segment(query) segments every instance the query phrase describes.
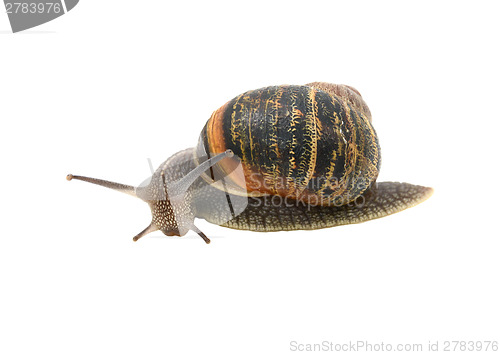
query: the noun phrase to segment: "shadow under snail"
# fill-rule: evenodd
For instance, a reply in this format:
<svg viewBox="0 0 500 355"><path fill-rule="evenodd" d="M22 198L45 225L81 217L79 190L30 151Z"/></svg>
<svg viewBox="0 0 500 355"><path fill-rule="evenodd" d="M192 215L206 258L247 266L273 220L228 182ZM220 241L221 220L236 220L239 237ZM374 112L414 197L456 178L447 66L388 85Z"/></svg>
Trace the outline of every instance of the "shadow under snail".
<svg viewBox="0 0 500 355"><path fill-rule="evenodd" d="M137 187L82 176L68 175L67 180L76 179L111 188L137 197L148 203L152 212L152 223L132 239L136 241L150 232L159 230L168 236L183 236L190 230L199 234L207 243L211 242L194 224L195 218L202 218L212 223L235 229L265 232L288 230L311 230L362 222L386 216L416 205L432 195L432 188L397 182L376 182L381 162L380 147L368 107L357 90L349 86L317 82L301 86L295 85L270 86L246 92L234 98L213 113L201 132L197 146L177 153L164 162L147 182Z"/></svg>

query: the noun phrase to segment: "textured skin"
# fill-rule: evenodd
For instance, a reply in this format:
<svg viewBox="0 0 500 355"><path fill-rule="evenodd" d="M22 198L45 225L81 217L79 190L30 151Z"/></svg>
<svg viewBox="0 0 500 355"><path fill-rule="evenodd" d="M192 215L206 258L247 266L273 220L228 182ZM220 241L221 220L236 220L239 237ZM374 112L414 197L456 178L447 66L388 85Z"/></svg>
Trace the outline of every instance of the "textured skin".
<svg viewBox="0 0 500 355"><path fill-rule="evenodd" d="M275 195L292 198L303 201L310 201L312 197L321 205L346 204L365 192L377 178L380 166L380 151L377 136L371 122L371 115L365 103L357 91L347 86L323 83L312 83L308 85L272 86L246 92L236 97L214 112L202 131L197 151L201 156L204 152L214 154L230 149L241 159L246 181L245 190L252 193Z"/></svg>
<svg viewBox="0 0 500 355"><path fill-rule="evenodd" d="M374 185L361 197L351 204L340 206L308 206L304 204L285 206L283 201L280 205L268 197L259 197L251 200L245 211L228 222L219 225L229 228L262 232L267 232L287 230L305 230L318 229L363 222L383 217L417 205L431 196L433 192L432 188L396 182L382 182ZM219 224L212 216L206 216L207 220L212 223ZM355 204L359 201L359 206Z"/></svg>
<svg viewBox="0 0 500 355"><path fill-rule="evenodd" d="M434 189L407 183L391 182L375 183L361 196L351 203L340 206L312 206L300 201L280 199L276 196L245 197L248 201L248 205L241 213L234 216L229 215L226 198L221 198L221 191L208 185L203 179L198 179L189 190L189 197L190 213L196 217L205 219L211 223L234 229L267 232L287 230L306 230L326 228L342 225L359 223L387 216L414 206L424 201L432 195ZM170 161L184 162L169 167L171 176L181 176L195 167L193 156L194 149L189 149L176 154L176 159ZM243 198L230 195L231 199L236 198Z"/></svg>
<svg viewBox="0 0 500 355"><path fill-rule="evenodd" d="M168 236L177 235L184 235L190 228L194 219L191 207L191 190L181 196L171 196L168 184L182 178L195 167L192 160L193 148L178 152L165 161L154 173L148 185L136 187L136 192L137 196L145 201L149 204L152 215L152 224L158 229Z"/></svg>

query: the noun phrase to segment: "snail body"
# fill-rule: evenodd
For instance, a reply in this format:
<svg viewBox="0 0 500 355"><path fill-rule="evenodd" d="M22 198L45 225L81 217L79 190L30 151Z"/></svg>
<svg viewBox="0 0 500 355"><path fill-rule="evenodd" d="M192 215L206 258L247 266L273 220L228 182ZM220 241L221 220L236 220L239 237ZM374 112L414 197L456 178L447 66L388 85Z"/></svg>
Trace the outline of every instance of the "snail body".
<svg viewBox="0 0 500 355"><path fill-rule="evenodd" d="M115 189L139 197L150 205L153 217L151 224L133 240L155 230L161 230L164 234L181 236L193 229L208 243L209 239L194 224L194 218L203 218L210 222L230 228L257 231L302 230L324 228L367 221L397 212L420 203L432 194L431 188L403 183L388 182L376 183L381 161L379 141L371 122L371 113L358 91L349 86L316 82L305 85L272 86L246 92L229 101L213 113L201 132L197 146L177 153L163 163L144 186L135 187L79 176L68 175L69 180L75 178Z"/></svg>

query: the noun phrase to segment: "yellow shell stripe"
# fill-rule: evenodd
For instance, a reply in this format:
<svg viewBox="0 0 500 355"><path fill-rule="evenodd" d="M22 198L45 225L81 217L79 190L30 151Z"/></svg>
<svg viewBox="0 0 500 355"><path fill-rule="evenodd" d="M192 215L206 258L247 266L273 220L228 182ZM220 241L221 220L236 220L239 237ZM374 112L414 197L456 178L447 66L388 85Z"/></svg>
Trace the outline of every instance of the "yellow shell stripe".
<svg viewBox="0 0 500 355"><path fill-rule="evenodd" d="M250 161L255 161L254 158L254 144L252 134L252 120L259 106L260 100L259 98L254 104L255 105L252 110L249 110L248 123L248 136L250 151Z"/></svg>
<svg viewBox="0 0 500 355"><path fill-rule="evenodd" d="M298 176L301 176L301 180L297 181L295 193L298 194L302 193L307 186L312 177L315 170L317 155L317 148L318 132L316 123L318 113L315 98L316 91L311 88L308 92L308 97L306 101L306 112L304 117L306 125L304 135L304 140L302 143L307 152L300 162L298 168Z"/></svg>
<svg viewBox="0 0 500 355"><path fill-rule="evenodd" d="M361 193L370 186L371 182L375 180L378 174L379 153L376 138L376 134L367 116L362 112L356 110L352 110L356 115L357 122L360 127L358 131L362 137L358 146L358 160L356 168L356 173L350 191L352 192Z"/></svg>
<svg viewBox="0 0 500 355"><path fill-rule="evenodd" d="M279 151L277 127L278 115L280 107L280 100L286 87L281 87L277 90L275 98L266 102L266 108L265 113L267 122L268 116L271 120L271 124L266 124L266 136L269 140L268 147L266 148L269 152L267 152L267 157L268 159L271 151L273 151L278 161L279 161L281 155ZM277 185L279 181L282 173L281 166L274 161L264 175L264 181L267 186L271 187L274 194L278 193ZM274 110L273 114L269 114L268 109L271 106ZM272 130L270 132L267 130L270 126Z"/></svg>
<svg viewBox="0 0 500 355"><path fill-rule="evenodd" d="M359 139L355 140L356 146L356 162L354 166L354 172L352 180L349 183L349 191L354 191L358 183L360 187L365 184L365 181L361 180L366 178L366 168L365 166L368 159L365 159L364 155L365 147L367 143L367 138L365 132L361 127L355 130L360 135ZM357 110L351 107L351 117L353 118L353 122L358 126L362 125L362 118Z"/></svg>
<svg viewBox="0 0 500 355"><path fill-rule="evenodd" d="M367 158L363 154L363 158L366 164L367 174L370 179L375 180L378 175L378 169L377 167L379 163L380 159L378 146L376 137L376 133L368 117L364 113L360 113L360 117L363 121L362 123L369 131L366 138L367 142L369 138L370 147L372 151L373 155L373 161Z"/></svg>
<svg viewBox="0 0 500 355"><path fill-rule="evenodd" d="M333 122L336 129L335 135L342 138L338 143L338 151L332 151L332 157L330 157L330 166L325 176L326 178L318 192L321 197L326 190L333 190L327 198L322 198L321 203L326 204L332 203L337 204L343 203L344 195L348 190L349 176L353 173L357 156L356 151L357 151L355 142L357 138L353 123L351 112L345 100L331 92L332 99L339 105L343 107L345 116L343 120L337 111L333 111ZM344 174L337 181L333 175L339 158L338 157L344 155ZM342 125L343 122L352 135L349 141L346 140L345 132L343 132Z"/></svg>
<svg viewBox="0 0 500 355"><path fill-rule="evenodd" d="M349 106L345 100L341 100L345 110L345 123L348 128L351 135L350 141L346 142L345 153L345 172L339 181L339 192L335 195L339 196L343 196L346 191L348 191L350 181L355 173L355 169L358 157L357 152L357 148L356 144L357 138L357 131L355 128L353 114L351 111Z"/></svg>
<svg viewBox="0 0 500 355"><path fill-rule="evenodd" d="M291 112L287 111L286 116L290 115L291 117L289 121L289 129L292 135L291 141L289 145L289 149L288 152L289 156L288 165L288 173L286 179L287 196L295 196L296 187L295 180L292 176L294 171L297 167L297 163L294 150L298 144L296 135L297 127L301 118L302 118L302 113L296 109L296 103L297 97L291 90L289 94L290 102L290 108Z"/></svg>
<svg viewBox="0 0 500 355"><path fill-rule="evenodd" d="M330 160L330 165L325 176L325 180L322 184L318 192L320 196L325 192L323 191L327 189L335 191L330 196L337 196L339 193L339 186L337 181L335 186L331 185L334 181L334 172L337 160L339 156L341 156L344 149L345 144L345 140L339 140L338 145L338 150L332 150ZM341 130L341 119L337 111L334 111L332 119L333 126L336 130L332 133L338 137L343 137ZM332 101L336 100L333 96Z"/></svg>

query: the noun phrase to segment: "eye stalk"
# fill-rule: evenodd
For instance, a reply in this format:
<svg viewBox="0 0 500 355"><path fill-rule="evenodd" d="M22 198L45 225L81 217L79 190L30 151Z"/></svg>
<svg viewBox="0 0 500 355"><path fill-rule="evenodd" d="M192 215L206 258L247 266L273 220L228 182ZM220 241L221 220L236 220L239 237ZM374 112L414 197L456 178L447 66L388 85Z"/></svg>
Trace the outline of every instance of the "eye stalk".
<svg viewBox="0 0 500 355"><path fill-rule="evenodd" d="M189 172L179 180L171 182L165 180L165 174L161 166L154 174L149 185L144 187L137 187L89 177L68 174L66 178L68 181L75 180L80 180L105 187L128 194L141 199L149 204L153 215L151 224L133 238L133 242L154 231L161 230L166 236L183 236L190 230L195 232L209 245L210 239L194 225L194 217L188 205L187 197L190 186L207 170L226 157L230 158L235 155L230 149L205 161Z"/></svg>

